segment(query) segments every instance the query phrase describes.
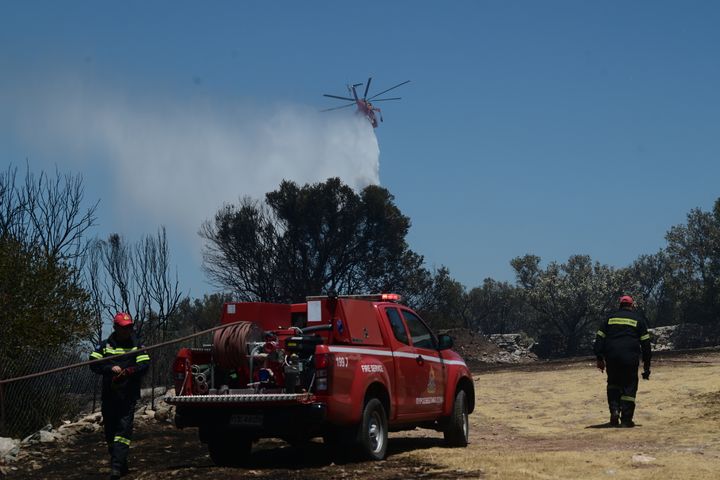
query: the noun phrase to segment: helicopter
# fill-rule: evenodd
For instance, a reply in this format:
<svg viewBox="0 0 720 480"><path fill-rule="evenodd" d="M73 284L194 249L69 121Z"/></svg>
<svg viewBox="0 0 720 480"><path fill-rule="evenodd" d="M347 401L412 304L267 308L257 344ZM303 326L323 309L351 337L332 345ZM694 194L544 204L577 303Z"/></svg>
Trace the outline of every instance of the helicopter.
<svg viewBox="0 0 720 480"><path fill-rule="evenodd" d="M378 124L378 118L383 121L381 109L375 106L371 101L378 102L396 100L400 100L402 97L386 98L376 98L411 81L409 80L405 81L387 89L368 98L368 94L372 79L372 77L369 77L366 84L362 98L359 98L356 88L365 84L359 83L351 85L347 85L348 92L353 98L327 94L323 94L323 96L352 102L339 107L329 108L321 111L324 112L342 109L355 105L357 106L357 112L364 115L370 122L373 128L377 128Z"/></svg>

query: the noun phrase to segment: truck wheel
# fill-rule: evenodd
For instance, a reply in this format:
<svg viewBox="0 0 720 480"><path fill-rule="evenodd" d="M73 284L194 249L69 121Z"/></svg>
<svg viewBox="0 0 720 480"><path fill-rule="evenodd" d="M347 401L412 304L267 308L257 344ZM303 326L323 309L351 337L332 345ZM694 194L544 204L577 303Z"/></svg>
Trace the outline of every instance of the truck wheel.
<svg viewBox="0 0 720 480"><path fill-rule="evenodd" d="M380 400L373 398L367 402L363 411L362 419L358 434L358 442L363 456L371 460L381 460L385 458L387 449L388 435L388 424L386 412Z"/></svg>
<svg viewBox="0 0 720 480"><path fill-rule="evenodd" d="M208 440L208 450L211 458L216 465L226 467L236 467L241 466L246 463L250 456L252 445L252 439L236 435L224 434L226 435L218 435Z"/></svg>
<svg viewBox="0 0 720 480"><path fill-rule="evenodd" d="M469 431L468 406L467 405L466 392L463 390L459 390L456 395L451 416L447 419L447 423L443 431L446 444L452 447L464 447L468 445Z"/></svg>

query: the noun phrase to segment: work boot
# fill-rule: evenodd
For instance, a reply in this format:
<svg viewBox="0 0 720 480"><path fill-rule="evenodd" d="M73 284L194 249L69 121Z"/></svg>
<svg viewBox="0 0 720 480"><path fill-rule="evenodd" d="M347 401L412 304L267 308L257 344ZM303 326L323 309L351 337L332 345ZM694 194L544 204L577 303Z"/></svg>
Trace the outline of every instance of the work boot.
<svg viewBox="0 0 720 480"><path fill-rule="evenodd" d="M620 424L620 415L621 415L619 406L616 402L612 402L610 411L611 415L609 425L612 427L618 427Z"/></svg>
<svg viewBox="0 0 720 480"><path fill-rule="evenodd" d="M621 427L626 428L631 428L635 426L633 420L635 405L628 402L622 406L621 413L622 411L621 418Z"/></svg>

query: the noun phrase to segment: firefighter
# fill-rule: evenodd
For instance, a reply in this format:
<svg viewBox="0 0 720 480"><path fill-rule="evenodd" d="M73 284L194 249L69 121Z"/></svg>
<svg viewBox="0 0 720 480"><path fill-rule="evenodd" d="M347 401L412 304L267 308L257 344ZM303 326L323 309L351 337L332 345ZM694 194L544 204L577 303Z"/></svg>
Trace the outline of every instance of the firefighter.
<svg viewBox="0 0 720 480"><path fill-rule="evenodd" d="M649 380L650 375L651 353L650 337L645 320L634 308L634 300L628 295L622 295L619 300L619 309L608 317L597 332L594 347L594 352L597 358L597 368L603 371L607 368L607 396L610 413L609 426L630 428L635 426L633 419L638 382L639 359L642 355L643 365L642 379Z"/></svg>
<svg viewBox="0 0 720 480"><path fill-rule="evenodd" d="M127 457L132 435L135 407L140 395L140 380L148 369L150 357L145 351L119 357L118 355L135 352L142 346L133 332L133 320L129 314L121 312L115 315L113 323L113 333L90 354L91 359L107 359L107 361L90 364L91 371L102 375L102 410L105 438L111 458L111 479L118 479L128 473Z"/></svg>

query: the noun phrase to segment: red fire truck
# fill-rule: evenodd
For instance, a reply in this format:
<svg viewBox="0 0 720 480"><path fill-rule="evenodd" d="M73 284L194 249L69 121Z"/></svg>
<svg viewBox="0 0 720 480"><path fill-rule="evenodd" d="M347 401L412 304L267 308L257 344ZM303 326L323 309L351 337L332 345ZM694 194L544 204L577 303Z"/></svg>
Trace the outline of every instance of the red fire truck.
<svg viewBox="0 0 720 480"><path fill-rule="evenodd" d="M253 442L259 438L276 437L295 443L322 436L327 444L377 460L385 458L389 432L421 427L443 431L447 445L461 447L467 446L469 429L468 415L474 410L474 389L471 375L464 361L452 348L452 339L447 335L436 335L415 312L400 303L398 294L310 297L301 304L230 303L224 304L221 324L228 327L215 331L212 345L201 348L182 348L174 361L175 393L164 400L176 407L175 423L179 428L198 427L200 440L208 445L211 458L218 465L241 465L251 452Z"/></svg>

